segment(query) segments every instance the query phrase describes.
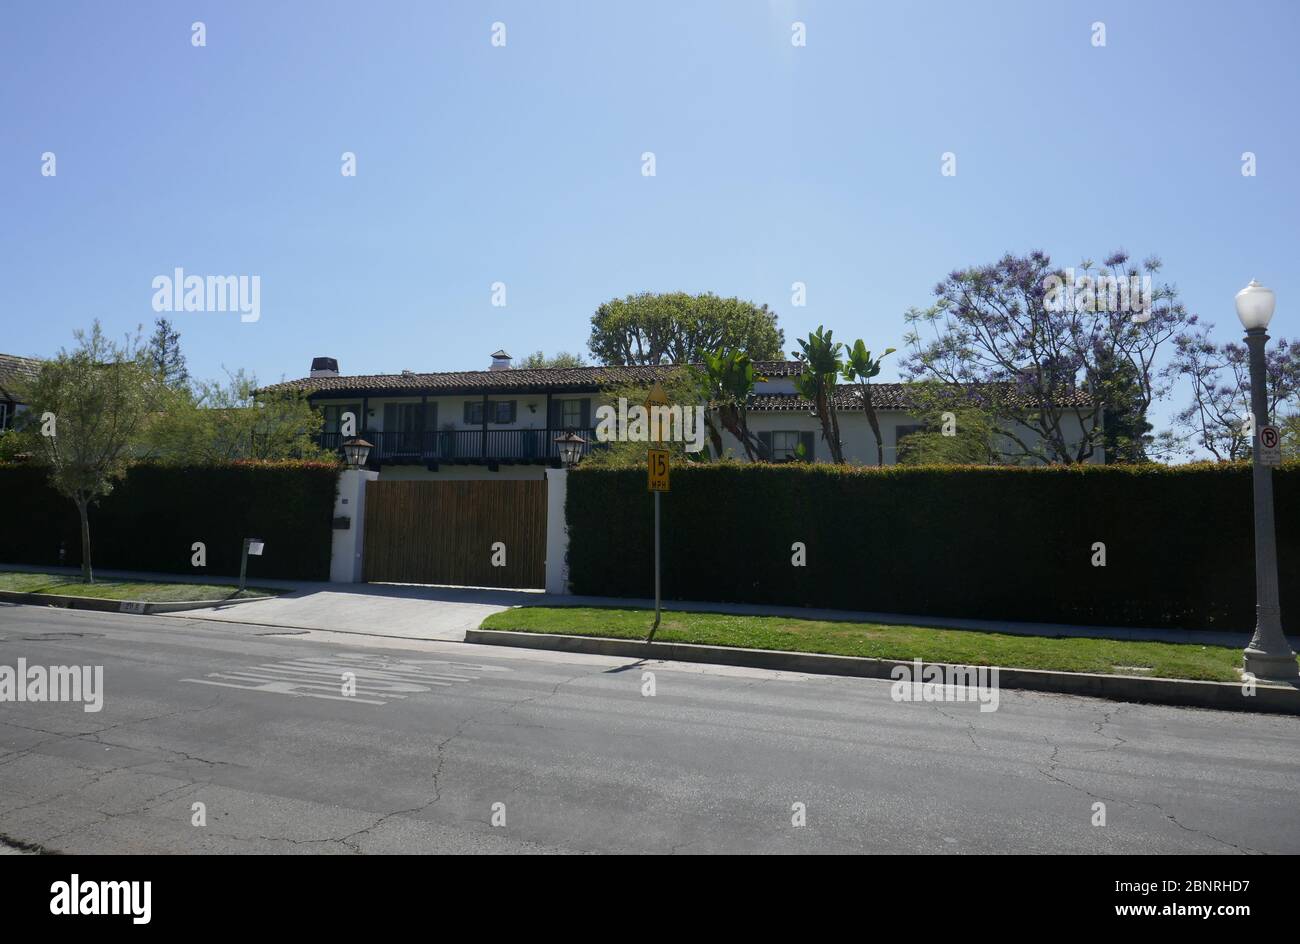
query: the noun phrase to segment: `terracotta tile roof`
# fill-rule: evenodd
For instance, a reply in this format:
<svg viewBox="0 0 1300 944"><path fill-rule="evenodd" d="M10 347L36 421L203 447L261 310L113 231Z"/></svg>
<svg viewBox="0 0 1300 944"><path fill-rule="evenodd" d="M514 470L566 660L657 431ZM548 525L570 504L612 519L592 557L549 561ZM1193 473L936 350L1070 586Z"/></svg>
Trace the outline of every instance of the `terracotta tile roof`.
<svg viewBox="0 0 1300 944"><path fill-rule="evenodd" d="M879 410L910 410L916 405L909 389L910 385L902 383L872 383L872 405ZM795 394L763 394L751 398L748 405L749 410L778 412L787 411L810 412L813 408L813 403ZM835 408L841 411L862 411L861 393L856 385L839 384L835 393ZM1092 397L1085 391L1076 391L1057 399L1057 405L1063 407L1091 408ZM1029 407L1033 404L1029 399L1021 397L1012 399L1018 407ZM993 391L1004 396L1012 392L1010 384L1001 389Z"/></svg>
<svg viewBox="0 0 1300 944"><path fill-rule="evenodd" d="M497 370L310 377L287 381L261 388L267 392L296 391L312 395L397 395L481 393L594 391L615 384L650 385L679 369L678 365L651 366L593 366L562 368L532 368ZM907 410L915 405L909 394L909 385L900 383L872 383L872 403L881 410ZM811 411L811 403L794 394L760 394L750 399L750 409L761 411ZM768 379L791 378L802 372L798 361L755 362L756 372ZM836 390L836 408L842 410L861 410L861 397L856 385L840 384ZM1086 392L1071 393L1061 405L1088 407L1092 401Z"/></svg>
<svg viewBox="0 0 1300 944"><path fill-rule="evenodd" d="M668 377L679 365L652 366L594 366L563 368L530 368L474 371L311 377L287 381L263 387L265 391L297 391L310 394L384 393L462 392L466 391L505 392L525 390L554 391L594 390L611 384L630 383L650 384ZM800 373L797 362L757 362L756 367L765 377L785 377Z"/></svg>
<svg viewBox="0 0 1300 944"><path fill-rule="evenodd" d="M21 397L17 392L17 387L21 386L23 381L34 377L41 364L40 360L13 355L0 354L0 399L6 399L21 402Z"/></svg>

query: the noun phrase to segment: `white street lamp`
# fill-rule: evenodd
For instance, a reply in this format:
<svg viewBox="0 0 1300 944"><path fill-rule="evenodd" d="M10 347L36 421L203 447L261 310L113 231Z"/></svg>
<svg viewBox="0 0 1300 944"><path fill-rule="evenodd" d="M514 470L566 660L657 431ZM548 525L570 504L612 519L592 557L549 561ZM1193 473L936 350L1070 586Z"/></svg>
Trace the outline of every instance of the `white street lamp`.
<svg viewBox="0 0 1300 944"><path fill-rule="evenodd" d="M1244 671L1258 678L1288 681L1300 678L1300 668L1284 634L1280 615L1273 494L1272 468L1261 462L1261 431L1269 424L1265 361L1266 329L1274 313L1275 294L1253 279L1235 298L1237 314L1244 328L1250 357L1251 405L1254 420L1252 444L1256 589L1256 627L1252 639L1244 653Z"/></svg>
<svg viewBox="0 0 1300 944"><path fill-rule="evenodd" d="M1247 331L1255 329L1266 329L1273 315L1276 301L1274 292L1254 279L1235 296L1236 311L1243 326Z"/></svg>

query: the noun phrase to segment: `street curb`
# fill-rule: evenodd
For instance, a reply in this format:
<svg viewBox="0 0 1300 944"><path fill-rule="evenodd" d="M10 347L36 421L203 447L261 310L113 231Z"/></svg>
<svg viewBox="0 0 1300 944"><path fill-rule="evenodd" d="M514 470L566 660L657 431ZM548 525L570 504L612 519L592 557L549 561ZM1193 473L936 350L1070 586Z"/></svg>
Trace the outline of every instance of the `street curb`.
<svg viewBox="0 0 1300 944"><path fill-rule="evenodd" d="M467 629L467 643L745 667L888 680L896 667L914 668L915 662L910 661L675 643L646 643L631 640L494 630ZM1255 696L1245 696L1239 683L1182 680L999 667L998 687L1125 701L1232 711L1300 715L1300 686L1277 683L1257 683ZM927 665L948 665L944 663L923 663Z"/></svg>
<svg viewBox="0 0 1300 944"><path fill-rule="evenodd" d="M125 601L56 594L34 593L0 590L0 602L14 603L103 612L121 612L142 615L164 614L168 613L264 600L269 597L254 597L237 600L180 601L160 602Z"/></svg>

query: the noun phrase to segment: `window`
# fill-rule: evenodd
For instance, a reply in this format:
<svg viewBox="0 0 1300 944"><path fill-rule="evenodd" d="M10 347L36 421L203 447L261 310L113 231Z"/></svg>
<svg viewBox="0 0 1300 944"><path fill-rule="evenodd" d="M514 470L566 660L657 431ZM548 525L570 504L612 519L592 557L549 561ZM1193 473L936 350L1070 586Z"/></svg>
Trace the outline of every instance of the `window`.
<svg viewBox="0 0 1300 944"><path fill-rule="evenodd" d="M517 414L517 400L508 401L489 401L488 408L489 422L493 424L509 424L515 422ZM483 424L483 400L478 400L464 402L464 424L478 426Z"/></svg>
<svg viewBox="0 0 1300 944"><path fill-rule="evenodd" d="M424 447L424 431L434 429L436 422L436 404L428 404L427 423L425 405L421 403L386 403L384 407L381 455L406 454L418 454Z"/></svg>
<svg viewBox="0 0 1300 944"><path fill-rule="evenodd" d="M560 401L560 429L580 429L582 425L582 411L583 401L578 399L568 399Z"/></svg>
<svg viewBox="0 0 1300 944"><path fill-rule="evenodd" d="M343 414L349 412L353 415L356 433L360 434L364 425L361 414L361 408L359 404L326 405L322 410L323 418L323 432L336 435L342 431Z"/></svg>
<svg viewBox="0 0 1300 944"><path fill-rule="evenodd" d="M9 404L6 402L0 402L0 431L8 430L9 422Z"/></svg>
<svg viewBox="0 0 1300 944"><path fill-rule="evenodd" d="M758 437L765 458L772 462L814 461L815 436L813 432L789 431L759 432Z"/></svg>
<svg viewBox="0 0 1300 944"><path fill-rule="evenodd" d="M799 433L791 431L774 431L772 435L773 461L789 461L794 459L798 456L799 440Z"/></svg>

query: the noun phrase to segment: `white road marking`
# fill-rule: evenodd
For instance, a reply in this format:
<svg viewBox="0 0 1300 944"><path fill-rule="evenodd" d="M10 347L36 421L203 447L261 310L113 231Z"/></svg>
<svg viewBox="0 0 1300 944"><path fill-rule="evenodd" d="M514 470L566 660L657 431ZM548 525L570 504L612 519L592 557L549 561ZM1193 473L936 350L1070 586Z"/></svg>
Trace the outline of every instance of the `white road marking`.
<svg viewBox="0 0 1300 944"><path fill-rule="evenodd" d="M209 673L203 678L183 678L185 682L300 697L308 697L373 705L385 705L388 699L400 699L406 696L477 679L479 675L452 673L444 669L509 672L507 667L487 666L430 659L404 660L364 653L346 653L333 657L309 657L248 667L234 667L224 672ZM356 695L342 695L343 676L345 672L355 675ZM428 671L436 666L444 671Z"/></svg>

